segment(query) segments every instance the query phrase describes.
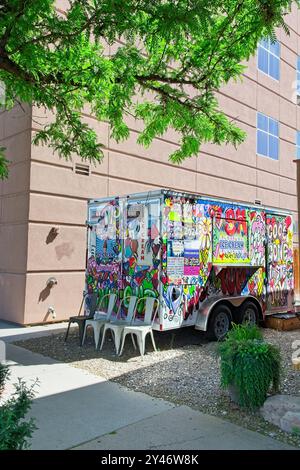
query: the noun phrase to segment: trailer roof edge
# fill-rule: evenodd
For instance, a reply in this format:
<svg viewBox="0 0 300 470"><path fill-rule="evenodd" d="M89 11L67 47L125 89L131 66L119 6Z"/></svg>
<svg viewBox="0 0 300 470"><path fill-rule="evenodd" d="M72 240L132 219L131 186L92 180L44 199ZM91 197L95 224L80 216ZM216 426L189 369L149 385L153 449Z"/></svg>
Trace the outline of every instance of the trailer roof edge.
<svg viewBox="0 0 300 470"><path fill-rule="evenodd" d="M175 195L192 198L193 197L201 198L210 201L217 201L221 203L234 204L239 204L246 207L256 208L256 209L260 208L268 212L280 215L292 214L294 211L287 209L281 209L274 207L267 206L262 204L258 204L250 203L246 201L236 200L210 196L203 194L186 192L169 189L162 189L133 193L124 195L117 195L103 198L95 199L89 199L88 202L90 204L103 202L107 202L116 198L133 199L139 198L143 198L156 197L164 195Z"/></svg>

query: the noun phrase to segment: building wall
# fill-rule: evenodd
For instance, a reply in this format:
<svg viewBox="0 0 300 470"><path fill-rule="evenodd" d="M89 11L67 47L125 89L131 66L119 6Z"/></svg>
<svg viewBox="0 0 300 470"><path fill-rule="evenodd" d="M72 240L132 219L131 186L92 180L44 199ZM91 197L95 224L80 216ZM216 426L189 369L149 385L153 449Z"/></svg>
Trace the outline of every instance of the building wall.
<svg viewBox="0 0 300 470"><path fill-rule="evenodd" d="M10 112L0 115L0 146L6 148L6 158L11 162L9 179L0 182L0 318L15 322L24 323L24 309L26 282L27 258L27 245L29 198L29 187L31 140L31 111L29 107L22 108L17 107Z"/></svg>
<svg viewBox="0 0 300 470"><path fill-rule="evenodd" d="M148 190L162 187L253 203L258 199L265 205L291 211L297 217L295 152L296 130L300 129L300 107L296 105L294 94L297 55L299 51L300 14L295 6L288 20L291 30L290 37L279 31L277 37L281 42L280 83L257 70L256 57L250 60L242 83L229 84L218 93L219 104L247 133L247 139L237 150L230 146L203 145L198 158L187 159L180 167L171 164L168 157L177 146L178 136L170 130L163 138L156 139L151 147L146 149L136 143L141 124L129 118L130 137L127 141L118 143L110 137L108 125L97 121L86 112L85 120L97 130L101 142L105 144L104 161L100 164L92 165L89 177L74 173L74 164L81 161L76 155L71 163L62 160L46 147L23 145L30 133L23 129L20 136L11 144L15 150L9 150L19 161L13 164L9 180L1 186L1 281L0 289L1 301L1 317L24 323L38 323L54 320L47 312L50 306L56 310L56 320L61 320L78 312L84 285L84 275L86 251L86 202L88 198L98 198ZM256 155L256 114L258 110L280 121L280 151L279 162ZM51 116L42 115L40 110L33 109L32 132L37 131L39 118L43 125ZM58 282L52 289L47 288L47 279L54 276ZM12 301L7 292L17 290L23 294ZM14 250L11 259L8 254L13 239ZM59 230L56 237L51 237L53 227ZM9 120L5 123L6 129L11 129ZM18 145L25 148L18 155Z"/></svg>

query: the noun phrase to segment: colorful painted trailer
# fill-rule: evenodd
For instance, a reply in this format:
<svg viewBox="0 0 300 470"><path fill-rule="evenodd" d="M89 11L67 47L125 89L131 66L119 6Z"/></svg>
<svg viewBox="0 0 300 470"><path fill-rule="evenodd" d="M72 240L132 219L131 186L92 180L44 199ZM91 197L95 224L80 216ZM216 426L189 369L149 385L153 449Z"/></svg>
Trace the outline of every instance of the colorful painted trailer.
<svg viewBox="0 0 300 470"><path fill-rule="evenodd" d="M239 322L246 321L257 322L269 314L293 311L293 224L291 215L259 206L255 206L164 190L118 197L88 201L88 245L86 283L89 292L99 292L99 296L112 291L117 291L120 299L131 295L157 297L160 301L159 314L153 327L160 331L193 325L197 329L207 332L211 338L219 339L225 335L232 321Z"/></svg>

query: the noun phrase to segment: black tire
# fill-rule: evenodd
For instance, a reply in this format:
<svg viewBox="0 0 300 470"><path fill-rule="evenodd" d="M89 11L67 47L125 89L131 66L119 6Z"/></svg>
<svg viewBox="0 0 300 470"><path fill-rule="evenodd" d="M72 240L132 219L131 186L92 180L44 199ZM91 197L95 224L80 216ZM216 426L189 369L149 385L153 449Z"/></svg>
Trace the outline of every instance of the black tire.
<svg viewBox="0 0 300 470"><path fill-rule="evenodd" d="M251 325L257 324L259 316L257 307L253 302L247 301L240 307L237 313L237 319L238 323L242 324L243 323L248 323Z"/></svg>
<svg viewBox="0 0 300 470"><path fill-rule="evenodd" d="M224 339L229 330L231 326L232 316L231 311L228 306L222 304L218 304L213 310L210 315L208 329L206 334L207 338L211 340L215 340L219 341Z"/></svg>

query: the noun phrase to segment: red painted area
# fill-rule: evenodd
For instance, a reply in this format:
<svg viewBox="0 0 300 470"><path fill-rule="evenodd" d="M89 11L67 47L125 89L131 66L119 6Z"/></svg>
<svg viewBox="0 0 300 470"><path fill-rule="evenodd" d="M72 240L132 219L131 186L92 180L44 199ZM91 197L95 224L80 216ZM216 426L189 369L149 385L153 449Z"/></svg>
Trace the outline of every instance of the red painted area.
<svg viewBox="0 0 300 470"><path fill-rule="evenodd" d="M244 286L246 280L247 274L246 269L242 268L225 268L227 269L222 269L218 276L221 280L221 290L224 295L240 295Z"/></svg>
<svg viewBox="0 0 300 470"><path fill-rule="evenodd" d="M225 229L226 233L230 236L234 235L236 233L240 234L241 232L245 234L247 231L246 210L238 208L235 210L231 208L227 209L225 213L225 217L227 222ZM239 220L239 223L235 222Z"/></svg>

